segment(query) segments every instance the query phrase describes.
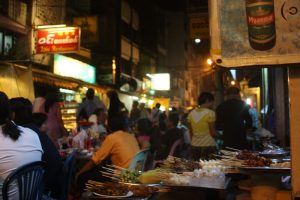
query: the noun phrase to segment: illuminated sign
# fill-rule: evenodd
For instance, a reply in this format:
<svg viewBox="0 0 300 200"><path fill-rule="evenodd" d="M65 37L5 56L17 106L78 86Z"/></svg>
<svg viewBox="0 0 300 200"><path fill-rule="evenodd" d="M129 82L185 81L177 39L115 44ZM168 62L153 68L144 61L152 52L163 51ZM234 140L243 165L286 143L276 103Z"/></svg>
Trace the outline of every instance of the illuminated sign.
<svg viewBox="0 0 300 200"><path fill-rule="evenodd" d="M57 28L51 28L37 29L36 32L36 54L47 53L70 52L74 52L79 51L80 47L80 28L76 27L61 27Z"/></svg>
<svg viewBox="0 0 300 200"><path fill-rule="evenodd" d="M151 89L156 90L170 90L170 74L168 73L160 73L156 74L152 74L148 76L151 77Z"/></svg>
<svg viewBox="0 0 300 200"><path fill-rule="evenodd" d="M72 58L56 54L54 56L54 74L57 74L63 76L75 78L92 84L96 83L96 71L95 67L92 66L77 60L73 59Z"/></svg>

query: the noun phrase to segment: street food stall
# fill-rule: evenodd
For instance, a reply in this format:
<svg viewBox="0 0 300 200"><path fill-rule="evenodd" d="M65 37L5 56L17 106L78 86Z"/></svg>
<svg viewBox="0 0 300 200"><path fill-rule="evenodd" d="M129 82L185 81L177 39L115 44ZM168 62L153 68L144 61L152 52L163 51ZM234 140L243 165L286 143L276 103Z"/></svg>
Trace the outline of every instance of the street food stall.
<svg viewBox="0 0 300 200"><path fill-rule="evenodd" d="M299 145L299 113L299 74L300 50L299 39L300 28L298 24L300 15L300 3L296 0L277 0L279 1L269 0L264 1L256 0L239 1L231 0L212 0L210 4L211 53L212 58L216 65L226 68L233 68L240 69L254 67L273 69L279 71L283 68L288 69L288 80L283 76L278 76L274 77L277 81L274 86L276 88L276 92L273 98L277 104L275 107L277 127L277 131L280 132L277 137L283 140L286 133L290 131L291 163L291 170L292 186L290 198L300 197L300 184L299 175L300 168L299 155L299 149L295 148ZM271 171L273 175L272 165L268 170L262 170L265 175ZM289 94L289 101L283 101L285 94ZM289 117L289 123L285 127L283 122ZM288 84L288 90L283 86Z"/></svg>

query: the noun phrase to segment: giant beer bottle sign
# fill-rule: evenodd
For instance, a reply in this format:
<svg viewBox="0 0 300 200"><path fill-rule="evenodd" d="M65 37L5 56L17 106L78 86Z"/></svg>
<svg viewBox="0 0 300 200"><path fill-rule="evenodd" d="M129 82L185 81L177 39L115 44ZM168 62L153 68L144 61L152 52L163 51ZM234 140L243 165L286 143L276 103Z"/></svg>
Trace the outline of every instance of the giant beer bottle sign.
<svg viewBox="0 0 300 200"><path fill-rule="evenodd" d="M211 38L211 54L214 61L219 65L226 67L236 67L258 65L271 65L293 63L300 63L300 0L223 0L212 0L210 3L210 16Z"/></svg>

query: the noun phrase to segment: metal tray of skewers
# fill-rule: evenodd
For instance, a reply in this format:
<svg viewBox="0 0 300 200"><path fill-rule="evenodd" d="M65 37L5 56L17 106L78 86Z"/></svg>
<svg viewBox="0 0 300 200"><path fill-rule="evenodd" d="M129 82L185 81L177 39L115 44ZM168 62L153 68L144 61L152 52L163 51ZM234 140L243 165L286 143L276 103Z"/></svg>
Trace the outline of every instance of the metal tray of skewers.
<svg viewBox="0 0 300 200"><path fill-rule="evenodd" d="M253 173L259 172L268 173L280 173L289 174L291 170L290 166L290 162L291 161L282 159L280 160L276 159L276 162L275 160L268 157L265 157L260 154L259 153L245 150L230 149L229 147L229 150L221 150L221 151L223 155L218 156L221 158L221 159L224 165L230 165L236 167L240 172Z"/></svg>

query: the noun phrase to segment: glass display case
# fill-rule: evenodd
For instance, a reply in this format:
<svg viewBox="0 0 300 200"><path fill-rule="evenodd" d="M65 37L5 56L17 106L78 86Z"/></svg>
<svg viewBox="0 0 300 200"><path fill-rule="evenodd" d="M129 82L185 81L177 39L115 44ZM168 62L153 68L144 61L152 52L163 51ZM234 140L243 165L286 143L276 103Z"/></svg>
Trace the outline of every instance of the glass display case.
<svg viewBox="0 0 300 200"><path fill-rule="evenodd" d="M65 128L69 131L74 130L75 130L77 125L76 124L76 112L79 104L76 102L64 102L64 103L61 107L62 120L63 120Z"/></svg>

